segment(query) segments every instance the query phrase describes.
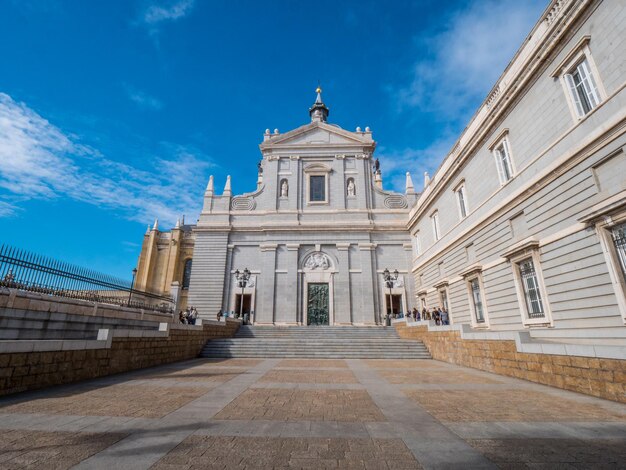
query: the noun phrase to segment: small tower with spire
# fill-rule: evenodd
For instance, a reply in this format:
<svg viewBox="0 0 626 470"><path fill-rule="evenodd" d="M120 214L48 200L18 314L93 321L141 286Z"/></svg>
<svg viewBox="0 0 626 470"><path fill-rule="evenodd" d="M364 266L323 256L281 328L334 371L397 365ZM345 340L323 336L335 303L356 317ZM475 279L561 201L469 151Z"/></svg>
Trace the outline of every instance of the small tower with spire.
<svg viewBox="0 0 626 470"><path fill-rule="evenodd" d="M314 104L309 110L310 117L312 122L327 122L329 111L327 107L323 102L321 96L322 90L319 84L316 90L317 96Z"/></svg>

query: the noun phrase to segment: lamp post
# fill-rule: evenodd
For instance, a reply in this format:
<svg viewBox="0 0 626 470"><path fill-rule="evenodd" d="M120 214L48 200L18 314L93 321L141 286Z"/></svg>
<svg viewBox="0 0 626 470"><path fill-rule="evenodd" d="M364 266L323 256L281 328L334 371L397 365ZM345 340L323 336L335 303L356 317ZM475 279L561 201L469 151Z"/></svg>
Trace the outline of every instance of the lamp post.
<svg viewBox="0 0 626 470"><path fill-rule="evenodd" d="M383 277L386 284L389 289L390 311L390 315L394 314L393 313L393 303L392 290L394 282L398 279L399 273L397 269L395 269L392 275L387 267L383 272Z"/></svg>
<svg viewBox="0 0 626 470"><path fill-rule="evenodd" d="M243 321L243 308L244 294L244 290L248 283L250 276L250 270L246 267L242 273L237 269L235 272L235 276L242 290L241 292L240 305L240 317Z"/></svg>
<svg viewBox="0 0 626 470"><path fill-rule="evenodd" d="M134 288L136 275L138 270L137 270L136 266L132 271L133 275L131 284L131 288L129 294L128 302L128 306L130 306L132 295L133 290Z"/></svg>

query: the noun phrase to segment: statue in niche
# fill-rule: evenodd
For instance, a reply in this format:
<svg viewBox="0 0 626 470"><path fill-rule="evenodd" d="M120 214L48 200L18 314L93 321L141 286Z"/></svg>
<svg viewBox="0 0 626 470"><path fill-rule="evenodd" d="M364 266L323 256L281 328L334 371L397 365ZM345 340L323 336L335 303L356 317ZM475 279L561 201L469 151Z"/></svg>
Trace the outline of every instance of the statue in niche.
<svg viewBox="0 0 626 470"><path fill-rule="evenodd" d="M280 195L282 197L288 197L288 191L289 189L287 180L283 180L281 184L281 188Z"/></svg>
<svg viewBox="0 0 626 470"><path fill-rule="evenodd" d="M355 186L353 178L348 180L347 189L347 195L350 196L355 196Z"/></svg>
<svg viewBox="0 0 626 470"><path fill-rule="evenodd" d="M330 263L328 258L324 253L316 252L311 255L307 260L304 266L307 269L315 269L320 268L324 270L330 268Z"/></svg>

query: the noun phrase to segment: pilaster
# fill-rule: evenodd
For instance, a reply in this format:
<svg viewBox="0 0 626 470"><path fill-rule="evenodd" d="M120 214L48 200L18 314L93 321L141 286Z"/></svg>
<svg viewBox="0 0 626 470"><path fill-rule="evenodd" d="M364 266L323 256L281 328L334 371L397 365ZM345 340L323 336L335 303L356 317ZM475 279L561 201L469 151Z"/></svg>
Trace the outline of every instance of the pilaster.
<svg viewBox="0 0 626 470"><path fill-rule="evenodd" d="M338 261L337 272L335 275L335 284L334 288L335 306L334 314L335 318L335 323L348 325L353 323L350 294L349 255L350 243L336 243Z"/></svg>
<svg viewBox="0 0 626 470"><path fill-rule="evenodd" d="M352 321L356 324L373 324L377 323L376 318L376 312L375 305L376 299L375 292L378 284L374 278L375 272L373 267L376 244L370 243L359 243L362 273L362 278L363 286L360 311L355 309Z"/></svg>
<svg viewBox="0 0 626 470"><path fill-rule="evenodd" d="M275 297L275 286L276 276L275 272L276 266L276 256L277 244L263 244L259 246L262 256L262 261L261 276L262 281L261 294L261 307L259 312L257 312L255 322L259 324L272 324L276 321L275 316L275 307L274 303Z"/></svg>

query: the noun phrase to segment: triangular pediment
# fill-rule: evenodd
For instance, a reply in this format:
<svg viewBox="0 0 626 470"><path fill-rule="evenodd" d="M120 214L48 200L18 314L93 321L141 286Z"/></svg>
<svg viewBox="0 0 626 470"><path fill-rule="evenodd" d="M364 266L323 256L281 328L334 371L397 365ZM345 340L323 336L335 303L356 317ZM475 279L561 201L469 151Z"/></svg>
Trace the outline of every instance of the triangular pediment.
<svg viewBox="0 0 626 470"><path fill-rule="evenodd" d="M284 134L277 136L272 136L271 140L263 143L261 147L289 146L301 146L318 144L319 145L355 145L372 144L371 139L355 133L350 132L335 126L329 124L316 122L301 127Z"/></svg>

